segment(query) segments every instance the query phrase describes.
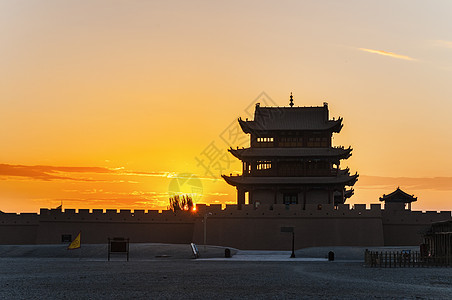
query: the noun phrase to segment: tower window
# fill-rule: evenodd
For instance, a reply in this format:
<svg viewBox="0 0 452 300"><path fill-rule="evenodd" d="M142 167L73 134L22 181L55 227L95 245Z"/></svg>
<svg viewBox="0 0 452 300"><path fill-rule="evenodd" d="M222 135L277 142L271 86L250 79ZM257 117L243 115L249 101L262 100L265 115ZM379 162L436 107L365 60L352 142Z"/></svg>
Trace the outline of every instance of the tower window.
<svg viewBox="0 0 452 300"><path fill-rule="evenodd" d="M280 147L302 147L303 145L303 138L301 137L281 137L279 144Z"/></svg>
<svg viewBox="0 0 452 300"><path fill-rule="evenodd" d="M271 169L272 166L271 161L257 161L257 170L264 170Z"/></svg>
<svg viewBox="0 0 452 300"><path fill-rule="evenodd" d="M257 142L262 143L266 143L275 141L274 140L274 138L272 137L258 137L257 140Z"/></svg>
<svg viewBox="0 0 452 300"><path fill-rule="evenodd" d="M329 138L327 137L309 137L307 145L309 147L328 147L329 145Z"/></svg>
<svg viewBox="0 0 452 300"><path fill-rule="evenodd" d="M296 193L286 193L284 194L283 195L283 204L287 204L285 205L292 204L298 204L298 194Z"/></svg>

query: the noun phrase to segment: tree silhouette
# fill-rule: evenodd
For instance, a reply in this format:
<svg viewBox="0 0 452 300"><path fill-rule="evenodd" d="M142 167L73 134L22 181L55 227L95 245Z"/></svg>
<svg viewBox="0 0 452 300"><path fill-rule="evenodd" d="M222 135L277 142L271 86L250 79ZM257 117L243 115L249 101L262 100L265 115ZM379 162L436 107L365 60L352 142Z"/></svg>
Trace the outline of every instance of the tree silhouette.
<svg viewBox="0 0 452 300"><path fill-rule="evenodd" d="M191 197L187 195L183 195L182 197L179 197L179 195L175 195L175 196L169 198L169 203L168 210L176 211L179 210L183 210L188 211L192 210L193 206L193 201Z"/></svg>

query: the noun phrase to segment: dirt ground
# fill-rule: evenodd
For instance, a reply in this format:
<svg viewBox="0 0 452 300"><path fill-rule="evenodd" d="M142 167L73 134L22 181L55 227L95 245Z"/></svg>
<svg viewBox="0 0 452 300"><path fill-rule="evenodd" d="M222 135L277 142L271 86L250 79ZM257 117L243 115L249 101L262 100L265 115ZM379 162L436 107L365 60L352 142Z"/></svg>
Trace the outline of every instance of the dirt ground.
<svg viewBox="0 0 452 300"><path fill-rule="evenodd" d="M452 299L452 268L411 268L385 269L364 267L361 257L363 249L342 248L331 249L316 248L297 251L297 257L324 257L328 251L333 250L337 253L336 260L330 263L324 259L315 261L302 258L296 260L270 261L282 252L246 251L238 251L232 248L233 259L224 259L224 247L199 246L202 259L194 260L189 245L138 244L131 246L130 262L125 261L125 255L112 257L113 261L107 262L106 245L84 245L81 252L67 250L65 245L0 246L0 299L362 299L366 298L381 299ZM259 256L258 260L247 261L246 257L255 258ZM284 252L282 256L289 256L290 252Z"/></svg>
<svg viewBox="0 0 452 300"><path fill-rule="evenodd" d="M38 258L0 258L0 299L200 299L361 299L365 298L384 299L450 299L452 295L452 268L413 268L389 269L367 268L357 262L259 262L213 261L186 259L156 258L151 260L133 261L119 261Z"/></svg>

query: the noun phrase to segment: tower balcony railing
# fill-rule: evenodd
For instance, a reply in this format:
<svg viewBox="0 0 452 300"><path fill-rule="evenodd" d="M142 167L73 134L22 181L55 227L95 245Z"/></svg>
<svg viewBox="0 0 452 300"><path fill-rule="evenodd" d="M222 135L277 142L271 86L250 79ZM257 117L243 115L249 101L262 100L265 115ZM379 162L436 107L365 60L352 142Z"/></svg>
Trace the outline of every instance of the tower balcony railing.
<svg viewBox="0 0 452 300"><path fill-rule="evenodd" d="M244 170L242 175L245 176L269 177L282 177L286 176L291 177L311 177L334 176L338 176L340 170L336 168L328 169L279 169L269 168L271 169L259 170Z"/></svg>

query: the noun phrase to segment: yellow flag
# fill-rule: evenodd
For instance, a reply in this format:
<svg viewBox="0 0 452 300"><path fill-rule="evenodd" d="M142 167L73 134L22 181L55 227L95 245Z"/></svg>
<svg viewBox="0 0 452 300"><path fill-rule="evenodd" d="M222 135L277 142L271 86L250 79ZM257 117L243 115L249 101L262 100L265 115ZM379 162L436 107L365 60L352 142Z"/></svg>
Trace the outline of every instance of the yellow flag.
<svg viewBox="0 0 452 300"><path fill-rule="evenodd" d="M77 236L71 243L68 247L67 249L69 250L76 249L80 248L81 246L81 231Z"/></svg>

